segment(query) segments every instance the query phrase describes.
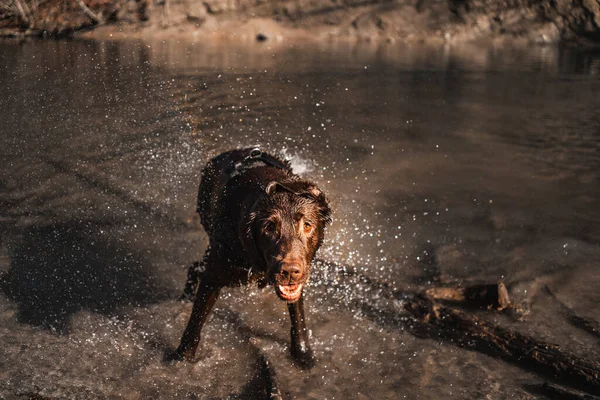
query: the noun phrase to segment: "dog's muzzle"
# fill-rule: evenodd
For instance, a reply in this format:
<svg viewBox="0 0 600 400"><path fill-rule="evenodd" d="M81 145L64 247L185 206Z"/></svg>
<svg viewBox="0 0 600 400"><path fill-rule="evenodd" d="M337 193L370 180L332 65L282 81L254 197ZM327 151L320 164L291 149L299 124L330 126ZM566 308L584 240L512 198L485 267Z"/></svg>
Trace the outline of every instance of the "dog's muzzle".
<svg viewBox="0 0 600 400"><path fill-rule="evenodd" d="M300 284L280 285L278 283L275 287L277 295L283 300L288 301L286 302L292 303L298 300L302 294L304 284Z"/></svg>

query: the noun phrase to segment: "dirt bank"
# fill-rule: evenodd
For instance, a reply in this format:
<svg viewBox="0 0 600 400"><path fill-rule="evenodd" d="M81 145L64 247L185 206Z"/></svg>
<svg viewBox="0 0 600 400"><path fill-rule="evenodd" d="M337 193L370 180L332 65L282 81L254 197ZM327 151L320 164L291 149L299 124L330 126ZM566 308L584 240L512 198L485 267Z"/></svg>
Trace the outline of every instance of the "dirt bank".
<svg viewBox="0 0 600 400"><path fill-rule="evenodd" d="M99 37L124 35L138 37L151 36L202 39L210 36L257 39L262 40L290 38L315 39L338 37L365 40L416 41L424 40L465 41L507 38L542 43L565 41L581 43L600 43L600 0L403 0L397 1L379 0L92 0L10 0L0 3L0 35L9 36L48 35L53 36L69 36L82 31L94 31L91 36Z"/></svg>

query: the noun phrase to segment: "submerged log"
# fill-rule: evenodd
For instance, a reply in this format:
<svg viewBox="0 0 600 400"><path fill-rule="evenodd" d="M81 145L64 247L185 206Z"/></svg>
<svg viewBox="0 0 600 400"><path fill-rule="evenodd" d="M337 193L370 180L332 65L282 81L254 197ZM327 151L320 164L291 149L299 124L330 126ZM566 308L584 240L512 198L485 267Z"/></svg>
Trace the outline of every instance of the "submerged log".
<svg viewBox="0 0 600 400"><path fill-rule="evenodd" d="M550 289L547 285L543 288L547 294L559 305L562 311L565 315L570 324L577 328L582 330L599 339L600 339L600 324L594 321L576 314L573 310L559 299L556 296Z"/></svg>
<svg viewBox="0 0 600 400"><path fill-rule="evenodd" d="M358 299L354 302L367 316L388 327L404 329L419 337L441 339L458 346L507 361L523 369L543 376L564 386L595 395L600 395L600 362L581 358L563 350L558 346L484 320L470 313L443 305L435 300L440 299L457 302L462 305L466 303L483 305L487 308L502 309L507 307L510 303L506 286L502 283L490 285L478 285L465 288L439 288L416 294L414 290L400 289L393 285L367 276L359 272L355 268L335 263L323 262L341 277L351 278L376 290L379 295L395 301L402 307L387 308L380 303L376 306L366 301Z"/></svg>
<svg viewBox="0 0 600 400"><path fill-rule="evenodd" d="M503 281L496 284L483 284L470 286L463 288L452 288L448 287L432 288L425 291L425 294L429 297L436 300L442 300L460 304L469 307L484 308L500 310L507 309L510 305L510 301L507 289Z"/></svg>
<svg viewBox="0 0 600 400"><path fill-rule="evenodd" d="M366 316L387 327L404 329L418 337L446 341L454 345L504 360L523 369L545 377L562 385L595 395L600 395L600 363L578 357L561 349L557 346L483 320L475 316L462 311L446 307L425 297L417 296L411 299L404 300L402 309L381 308L361 301L357 304ZM402 313L404 309L408 314Z"/></svg>
<svg viewBox="0 0 600 400"><path fill-rule="evenodd" d="M595 396L584 393L547 382L545 382L538 390L538 392L553 400L600 400L600 397Z"/></svg>
<svg viewBox="0 0 600 400"><path fill-rule="evenodd" d="M476 350L486 354L498 357L537 373L540 373L567 385L596 395L600 395L600 363L578 357L560 349L559 346L544 342L523 334L499 326L459 310L449 308L417 298L412 301L406 303L405 308L419 321L426 326L426 330L431 332L431 328L435 328L435 337L442 337L451 341L462 347Z"/></svg>

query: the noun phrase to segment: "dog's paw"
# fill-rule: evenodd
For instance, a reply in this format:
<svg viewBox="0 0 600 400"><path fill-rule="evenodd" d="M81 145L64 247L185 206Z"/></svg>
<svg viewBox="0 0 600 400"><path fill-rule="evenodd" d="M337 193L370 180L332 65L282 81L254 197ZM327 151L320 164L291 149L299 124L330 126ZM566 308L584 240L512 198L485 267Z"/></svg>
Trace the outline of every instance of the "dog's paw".
<svg viewBox="0 0 600 400"><path fill-rule="evenodd" d="M169 350L164 355L163 359L163 363L164 363L168 365L172 365L176 363L184 360L184 358L182 354L177 351L173 351Z"/></svg>
<svg viewBox="0 0 600 400"><path fill-rule="evenodd" d="M292 348L292 356L295 362L303 369L312 369L316 364L316 359L311 349L299 350L294 351Z"/></svg>
<svg viewBox="0 0 600 400"><path fill-rule="evenodd" d="M194 353L181 351L179 349L174 351L169 351L164 355L163 360L164 364L172 365L179 362L185 361L185 362L194 364L199 362L208 358L212 355L212 351L209 348L202 347L195 352Z"/></svg>

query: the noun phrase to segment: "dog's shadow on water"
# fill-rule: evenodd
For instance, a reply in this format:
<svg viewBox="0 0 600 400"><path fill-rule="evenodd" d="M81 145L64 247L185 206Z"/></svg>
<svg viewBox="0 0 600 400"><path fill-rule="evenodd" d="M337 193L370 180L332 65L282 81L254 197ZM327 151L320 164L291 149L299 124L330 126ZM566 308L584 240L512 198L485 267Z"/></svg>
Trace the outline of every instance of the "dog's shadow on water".
<svg viewBox="0 0 600 400"><path fill-rule="evenodd" d="M107 233L111 227L96 221L90 221L30 228L21 234L21 239L10 247L10 268L0 279L0 288L8 298L18 305L18 321L63 333L69 333L71 316L83 309L110 315L120 306L152 304L170 297L149 269L151 265L138 250L129 249L127 242Z"/></svg>

